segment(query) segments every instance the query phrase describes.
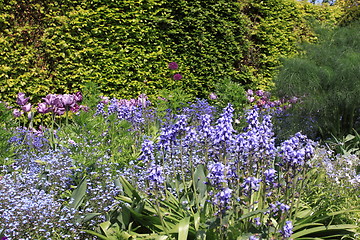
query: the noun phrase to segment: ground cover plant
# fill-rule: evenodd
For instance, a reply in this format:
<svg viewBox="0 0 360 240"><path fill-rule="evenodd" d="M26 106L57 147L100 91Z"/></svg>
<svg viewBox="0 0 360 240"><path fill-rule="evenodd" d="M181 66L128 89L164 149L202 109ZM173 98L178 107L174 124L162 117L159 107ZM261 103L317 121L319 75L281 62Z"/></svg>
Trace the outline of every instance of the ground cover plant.
<svg viewBox="0 0 360 240"><path fill-rule="evenodd" d="M28 116L43 114L53 116L46 126L31 128L32 122L22 116L18 117L18 126L10 126L4 120L0 130L7 132L8 139L2 139L2 147L0 182L0 238L5 239L342 239L355 239L359 237L359 211L358 198L360 194L359 156L350 147L338 154L338 147L316 143L299 132L284 141L277 141L273 131L272 117L288 105L281 101L271 101L269 94L262 91L248 91L246 97L254 104L241 114L235 114L231 103L222 109L201 98L191 102L161 111L143 95L131 100L102 97L94 104L82 99L82 94L62 95L48 94L36 108L30 109ZM24 112L28 110L29 99L23 94L19 94L17 101ZM3 109L18 116L18 112L8 108Z"/></svg>

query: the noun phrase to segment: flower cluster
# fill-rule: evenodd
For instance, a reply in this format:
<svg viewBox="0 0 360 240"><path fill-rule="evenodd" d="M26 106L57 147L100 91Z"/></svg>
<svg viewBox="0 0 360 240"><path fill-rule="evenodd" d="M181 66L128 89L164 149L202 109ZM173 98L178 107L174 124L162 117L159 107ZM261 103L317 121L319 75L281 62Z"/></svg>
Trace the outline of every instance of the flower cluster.
<svg viewBox="0 0 360 240"><path fill-rule="evenodd" d="M280 110L284 110L288 108L293 104L297 103L300 100L296 97L293 97L289 99L274 100L271 100L271 93L266 91L260 90L254 91L250 89L246 91L246 94L247 100L259 108L265 109L272 108L276 108Z"/></svg>
<svg viewBox="0 0 360 240"><path fill-rule="evenodd" d="M15 109L13 110L13 114L15 117L19 117L25 112L30 112L32 107L31 103L28 102L30 98L29 97L25 97L25 93L20 92L19 94L18 92L16 103L20 106L21 110L17 109Z"/></svg>
<svg viewBox="0 0 360 240"><path fill-rule="evenodd" d="M4 229L3 234L9 239L31 239L44 237L49 239L59 233L59 229L62 229L63 239L79 239L80 233L80 227L74 219L75 213L73 209L66 208L62 207L62 201L57 199L52 193L48 193L43 189L39 187L39 176L33 172L23 173L15 171L14 172L5 174L0 180L0 229Z"/></svg>
<svg viewBox="0 0 360 240"><path fill-rule="evenodd" d="M74 94L48 94L45 98L41 98L45 101L43 102L38 104L37 111L40 113L45 113L52 112L56 114L57 115L62 115L67 111L77 112L81 109L87 110L87 108L81 105L77 105L82 101L83 98L81 92L78 92Z"/></svg>
<svg viewBox="0 0 360 240"><path fill-rule="evenodd" d="M168 64L168 68L171 70L177 70L179 67L177 63L175 62L171 62ZM173 79L177 81L177 80L181 80L182 79L182 75L178 73L177 73L173 75Z"/></svg>

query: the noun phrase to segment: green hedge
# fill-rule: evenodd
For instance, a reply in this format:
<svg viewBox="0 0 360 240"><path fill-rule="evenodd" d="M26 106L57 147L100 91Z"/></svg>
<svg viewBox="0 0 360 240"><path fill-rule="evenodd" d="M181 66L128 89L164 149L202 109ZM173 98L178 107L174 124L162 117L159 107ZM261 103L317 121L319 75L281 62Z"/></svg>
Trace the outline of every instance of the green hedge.
<svg viewBox="0 0 360 240"><path fill-rule="evenodd" d="M31 95L33 102L49 93L65 93L78 91L88 82L96 82L103 94L123 98L137 97L141 92L155 97L159 89L183 88L185 92L198 97L205 97L219 84L231 81L247 85L254 88L265 88L271 85L271 79L281 56L291 55L297 51L296 43L303 38L307 39L311 37L310 31L302 17L304 13L299 2L294 0L251 0L247 1L227 0L165 0L60 0L56 1L44 0L0 0L0 100L13 102L17 93L21 91ZM169 71L167 64L174 61L181 67L176 71ZM175 81L171 78L173 73L180 73L184 77L179 81Z"/></svg>

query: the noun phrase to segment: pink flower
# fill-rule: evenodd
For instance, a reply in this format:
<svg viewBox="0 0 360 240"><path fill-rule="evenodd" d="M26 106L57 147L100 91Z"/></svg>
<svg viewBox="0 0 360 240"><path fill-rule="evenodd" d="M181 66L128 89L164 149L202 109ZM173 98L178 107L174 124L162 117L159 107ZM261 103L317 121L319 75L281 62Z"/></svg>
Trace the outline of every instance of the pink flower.
<svg viewBox="0 0 360 240"><path fill-rule="evenodd" d="M253 94L253 90L249 89L247 91L247 95L249 96L253 96L254 92Z"/></svg>
<svg viewBox="0 0 360 240"><path fill-rule="evenodd" d="M83 98L83 97L81 92L77 92L74 94L74 98L76 102L81 102Z"/></svg>
<svg viewBox="0 0 360 240"><path fill-rule="evenodd" d="M16 101L18 105L23 106L26 104L27 104L27 103L29 99L29 97L27 98L25 98L25 93L19 92L21 93L18 93L17 97L17 101Z"/></svg>
<svg viewBox="0 0 360 240"><path fill-rule="evenodd" d="M51 108L47 107L47 104L45 103L39 103L37 109L38 112L41 113L46 113L51 111Z"/></svg>
<svg viewBox="0 0 360 240"><path fill-rule="evenodd" d="M13 116L15 117L19 117L24 113L18 109L14 109L13 112Z"/></svg>
<svg viewBox="0 0 360 240"><path fill-rule="evenodd" d="M74 95L68 94L63 94L61 97L62 102L65 107L68 106L73 106L76 102Z"/></svg>
<svg viewBox="0 0 360 240"><path fill-rule="evenodd" d="M174 80L181 80L182 79L182 75L180 74L175 74L173 77Z"/></svg>
<svg viewBox="0 0 360 240"><path fill-rule="evenodd" d="M178 69L178 64L175 62L171 62L168 64L168 68L172 70L174 70Z"/></svg>
<svg viewBox="0 0 360 240"><path fill-rule="evenodd" d="M217 99L217 95L214 93L210 93L209 97L212 101L213 100Z"/></svg>
<svg viewBox="0 0 360 240"><path fill-rule="evenodd" d="M21 106L21 109L25 112L30 112L31 108L31 103L28 103L28 104Z"/></svg>
<svg viewBox="0 0 360 240"><path fill-rule="evenodd" d="M51 105L55 105L54 102L57 98L58 98L56 94L48 94L45 98L41 98L47 103L45 104Z"/></svg>
<svg viewBox="0 0 360 240"><path fill-rule="evenodd" d="M248 101L251 103L255 101L255 98L250 96L247 96Z"/></svg>
<svg viewBox="0 0 360 240"><path fill-rule="evenodd" d="M106 105L107 104L110 102L109 97L103 96L99 97L102 99L100 102Z"/></svg>

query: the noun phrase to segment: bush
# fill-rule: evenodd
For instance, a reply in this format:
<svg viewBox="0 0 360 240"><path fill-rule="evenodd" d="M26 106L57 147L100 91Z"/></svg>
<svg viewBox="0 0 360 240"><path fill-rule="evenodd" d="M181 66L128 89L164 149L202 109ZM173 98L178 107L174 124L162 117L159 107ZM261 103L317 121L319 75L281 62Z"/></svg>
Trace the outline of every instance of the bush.
<svg viewBox="0 0 360 240"><path fill-rule="evenodd" d="M359 47L360 46L359 25L354 24L353 26L345 27L339 27L332 31L325 29L321 34L321 41L317 44L310 44L304 45L305 53L295 58L284 60L284 66L275 80L275 91L280 97L291 96L297 96L300 100L302 104L296 104L289 113L293 119L290 124L296 131L303 127L306 122L310 122L314 123L315 131L315 135L309 131L305 132L316 137L328 138L332 134L339 137L351 132L352 128L359 129L359 123L360 111L359 113L360 100L358 96L360 89L360 82L356 80L360 73L360 68L358 64L360 60Z"/></svg>

